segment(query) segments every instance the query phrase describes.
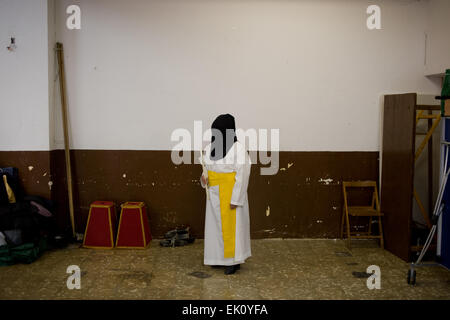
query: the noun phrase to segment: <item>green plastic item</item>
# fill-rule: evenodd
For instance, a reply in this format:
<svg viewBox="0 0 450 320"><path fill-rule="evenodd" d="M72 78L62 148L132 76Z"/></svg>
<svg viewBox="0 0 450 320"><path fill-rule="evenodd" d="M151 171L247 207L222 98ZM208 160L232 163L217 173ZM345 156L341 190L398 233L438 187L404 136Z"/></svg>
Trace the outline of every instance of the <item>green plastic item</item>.
<svg viewBox="0 0 450 320"><path fill-rule="evenodd" d="M14 264L14 260L10 253L10 249L8 245L4 245L0 247L0 266L8 266Z"/></svg>
<svg viewBox="0 0 450 320"><path fill-rule="evenodd" d="M38 259L43 252L47 250L47 238L41 238L38 243L25 243L21 245L12 247L8 245L0 246L0 266L7 266L12 265L18 263L23 263L28 264L33 262Z"/></svg>
<svg viewBox="0 0 450 320"><path fill-rule="evenodd" d="M445 74L443 86L441 94L441 97L450 97L450 69L447 69ZM444 116L445 112L445 101L443 98L441 101L441 115Z"/></svg>

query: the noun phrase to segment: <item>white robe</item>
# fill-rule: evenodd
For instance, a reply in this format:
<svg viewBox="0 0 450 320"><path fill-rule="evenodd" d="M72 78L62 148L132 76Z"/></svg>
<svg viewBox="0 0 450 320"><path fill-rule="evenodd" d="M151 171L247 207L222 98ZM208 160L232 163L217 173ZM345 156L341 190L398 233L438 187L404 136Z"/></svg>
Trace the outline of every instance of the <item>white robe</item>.
<svg viewBox="0 0 450 320"><path fill-rule="evenodd" d="M248 203L247 190L251 166L250 158L247 152L239 142L235 142L233 146L228 152L225 158L215 161L210 159L210 144L205 149L203 159L206 169L203 174L207 179L207 171L212 171L220 173L227 173L236 172L235 178L235 182L232 193L231 204L237 205L236 212L235 254L233 258L224 258L224 243L222 235L222 229L219 194L219 186L209 186L209 196L206 200L205 229L204 244L204 265L222 265L226 266L244 263L247 258L251 256L250 230L249 207ZM201 181L202 187L206 187Z"/></svg>

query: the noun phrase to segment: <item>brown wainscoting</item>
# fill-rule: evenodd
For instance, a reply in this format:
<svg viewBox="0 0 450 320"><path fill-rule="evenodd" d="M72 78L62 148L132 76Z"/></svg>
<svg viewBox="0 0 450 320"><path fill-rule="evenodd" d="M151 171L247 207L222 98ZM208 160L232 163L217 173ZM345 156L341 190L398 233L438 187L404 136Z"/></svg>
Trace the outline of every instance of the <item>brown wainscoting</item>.
<svg viewBox="0 0 450 320"><path fill-rule="evenodd" d="M253 165L248 192L249 200L252 238L339 238L340 221L342 210L342 190L341 181L346 180L378 180L378 152L280 152L279 157L280 169L276 175L268 176L260 175L261 164ZM174 165L171 160L171 151L95 150L71 150L73 172L75 210L77 231L83 233L87 218L90 204L96 200L112 200L118 205L126 201L144 201L149 209L151 230L154 237L159 238L167 231L180 224L189 224L195 237L203 237L204 221L205 193L198 182L202 170L200 165ZM51 197L58 205L57 215L60 228L67 227L69 220L67 201L64 153L63 149L46 152L0 152L0 166L15 166L19 168L25 190L29 193ZM51 192L48 186L49 181L53 182ZM32 171L27 170L30 165L35 166ZM43 175L48 171L50 175Z"/></svg>

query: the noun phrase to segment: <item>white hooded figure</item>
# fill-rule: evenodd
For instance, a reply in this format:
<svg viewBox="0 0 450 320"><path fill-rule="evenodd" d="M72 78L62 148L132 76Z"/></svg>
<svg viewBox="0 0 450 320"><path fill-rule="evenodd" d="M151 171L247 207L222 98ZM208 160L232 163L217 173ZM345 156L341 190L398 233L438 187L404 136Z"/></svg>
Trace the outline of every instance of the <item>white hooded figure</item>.
<svg viewBox="0 0 450 320"><path fill-rule="evenodd" d="M201 184L207 191L205 222L204 251L204 264L214 266L225 266L225 274L234 274L251 254L249 209L247 191L251 167L250 157L242 144L237 141L235 130L234 116L227 114L216 118L212 125L212 141L205 149L201 159L204 169L201 178Z"/></svg>

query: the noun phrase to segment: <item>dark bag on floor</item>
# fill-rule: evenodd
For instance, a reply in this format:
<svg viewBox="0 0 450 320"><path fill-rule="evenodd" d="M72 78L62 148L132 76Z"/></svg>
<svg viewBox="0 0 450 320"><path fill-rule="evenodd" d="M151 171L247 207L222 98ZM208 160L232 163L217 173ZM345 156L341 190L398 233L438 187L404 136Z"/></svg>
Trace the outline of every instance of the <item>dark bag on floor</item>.
<svg viewBox="0 0 450 320"><path fill-rule="evenodd" d="M15 229L11 230L4 230L3 233L5 235L5 239L8 244L15 246L21 245L23 243L22 238L22 231L19 229Z"/></svg>
<svg viewBox="0 0 450 320"><path fill-rule="evenodd" d="M22 238L23 242L34 242L39 238L41 230L40 225L41 216L37 213L37 209L28 202L24 201L21 201L14 204L10 204L1 206L0 211L0 230L10 230L17 229L21 230L22 234ZM45 217L41 220L45 221Z"/></svg>
<svg viewBox="0 0 450 320"><path fill-rule="evenodd" d="M23 200L27 202L35 202L41 205L47 209L47 210L52 211L54 210L54 206L53 201L49 200L39 196L27 195L23 197Z"/></svg>

